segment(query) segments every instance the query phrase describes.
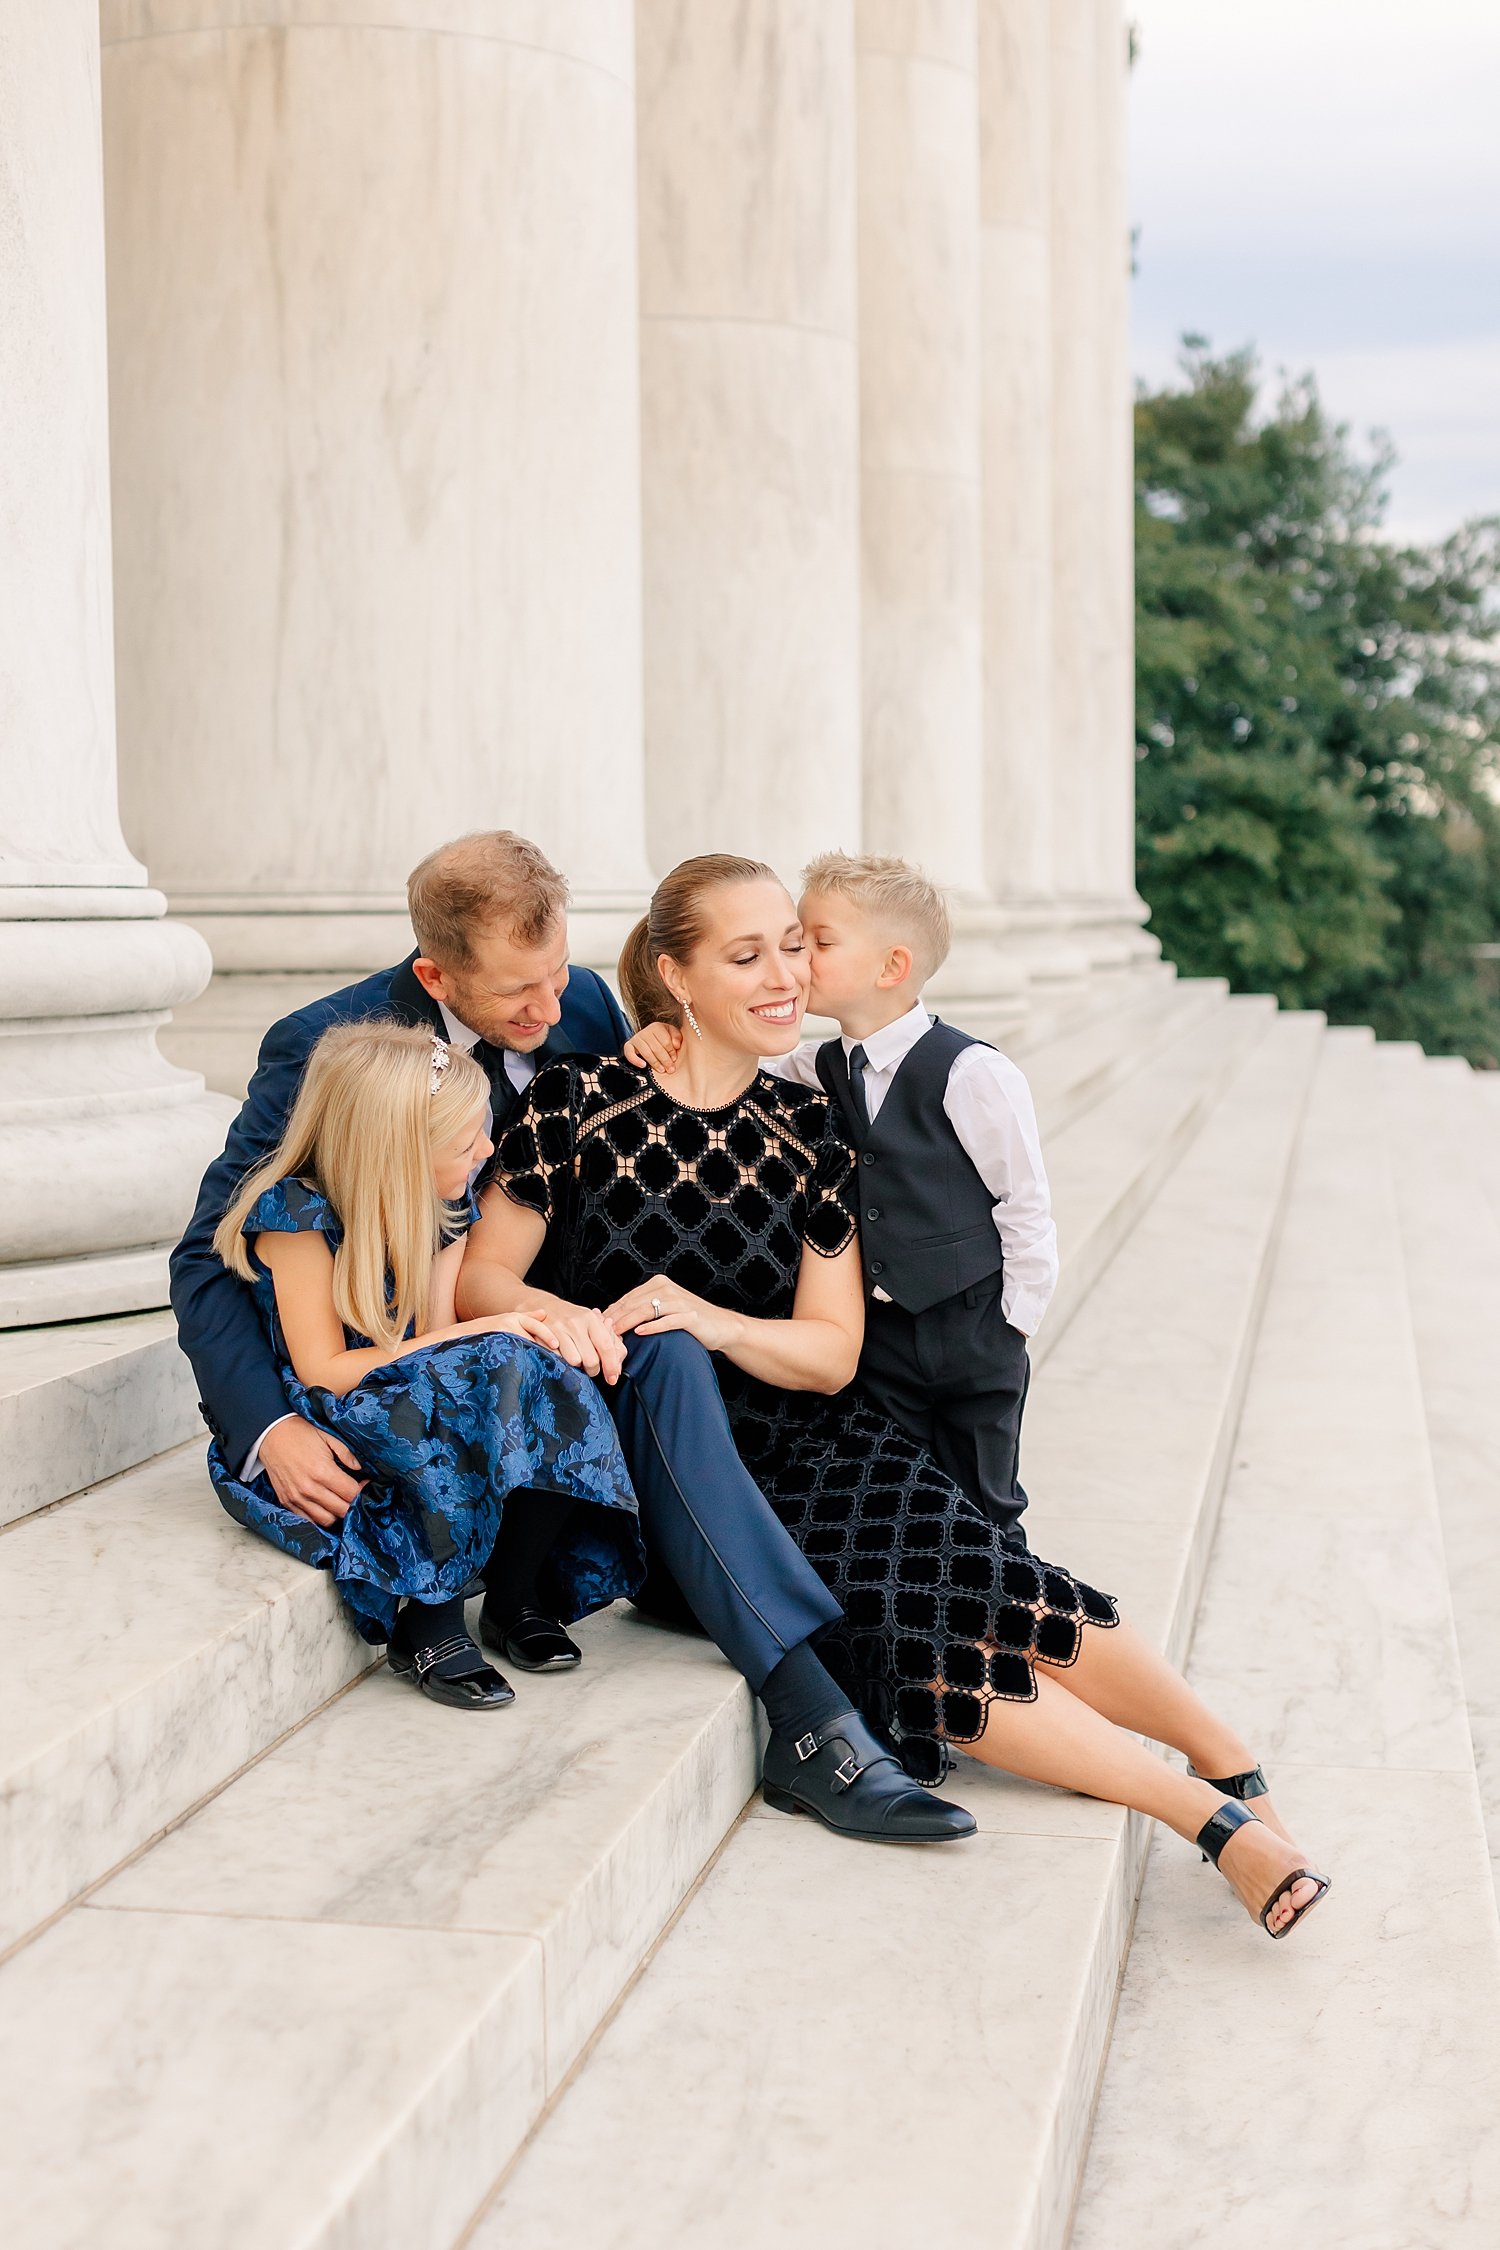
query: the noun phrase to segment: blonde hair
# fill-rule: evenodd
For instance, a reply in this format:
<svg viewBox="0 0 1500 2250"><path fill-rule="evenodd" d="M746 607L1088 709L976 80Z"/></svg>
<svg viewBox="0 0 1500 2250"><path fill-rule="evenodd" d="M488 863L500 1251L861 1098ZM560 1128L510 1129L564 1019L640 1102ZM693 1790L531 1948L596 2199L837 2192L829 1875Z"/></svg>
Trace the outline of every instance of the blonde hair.
<svg viewBox="0 0 1500 2250"><path fill-rule="evenodd" d="M952 941L950 914L942 891L918 868L897 856L855 855L834 851L818 855L802 872L803 893L842 898L879 927L882 933L910 948L919 987L933 975L947 957Z"/></svg>
<svg viewBox="0 0 1500 2250"><path fill-rule="evenodd" d="M566 880L534 843L510 831L473 832L435 849L414 868L407 885L409 914L421 953L447 969L462 969L472 965L475 935L500 925L522 946L538 945L566 910L569 894Z"/></svg>
<svg viewBox="0 0 1500 2250"><path fill-rule="evenodd" d="M618 963L618 979L627 1007L638 1029L655 1020L683 1026L683 1009L662 980L657 963L663 955L684 967L701 943L705 929L703 899L712 889L758 880L781 881L766 863L727 854L706 854L679 863L655 889L647 914L632 928Z"/></svg>
<svg viewBox="0 0 1500 2250"><path fill-rule="evenodd" d="M437 1194L432 1171L433 1151L478 1111L488 1095L488 1079L479 1064L461 1050L440 1047L428 1030L377 1020L329 1028L314 1046L280 1144L244 1181L214 1234L214 1249L224 1265L246 1281L257 1277L242 1226L265 1190L286 1178L307 1177L325 1194L344 1231L333 1261L333 1303L342 1323L378 1344L392 1346L427 1315L434 1259L451 1229L455 1210ZM432 1091L435 1050L448 1057Z"/></svg>

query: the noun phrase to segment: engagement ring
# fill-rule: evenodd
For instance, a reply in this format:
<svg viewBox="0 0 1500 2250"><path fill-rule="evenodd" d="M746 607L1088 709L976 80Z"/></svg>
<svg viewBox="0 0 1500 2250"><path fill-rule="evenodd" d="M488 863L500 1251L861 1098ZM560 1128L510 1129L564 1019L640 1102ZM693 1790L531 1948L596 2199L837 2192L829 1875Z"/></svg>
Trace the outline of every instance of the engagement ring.
<svg viewBox="0 0 1500 2250"><path fill-rule="evenodd" d="M653 1318L659 1320L662 1316L662 1306L658 1297L653 1296L650 1300L650 1305Z"/></svg>

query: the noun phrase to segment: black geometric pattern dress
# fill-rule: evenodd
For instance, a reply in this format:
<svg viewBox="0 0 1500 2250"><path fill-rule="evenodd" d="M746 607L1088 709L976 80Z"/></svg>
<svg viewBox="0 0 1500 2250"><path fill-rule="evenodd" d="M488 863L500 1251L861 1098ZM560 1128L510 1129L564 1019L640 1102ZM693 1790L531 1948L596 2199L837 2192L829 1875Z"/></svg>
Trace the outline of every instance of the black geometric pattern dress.
<svg viewBox="0 0 1500 2250"><path fill-rule="evenodd" d="M1076 1659L1085 1625L1115 1625L1114 1601L1006 1538L924 1450L852 1388L836 1396L776 1389L715 1354L715 1369L739 1453L776 1512L840 1603L845 1617L818 1642L820 1656L921 1782L942 1778L945 1741L974 1742L992 1699L1035 1700L1035 1658L1064 1667ZM603 1307L657 1273L715 1304L761 1318L790 1318L804 1247L825 1258L842 1252L856 1236L855 1160L824 1095L761 1072L733 1104L695 1110L619 1059L571 1057L542 1067L498 1149L488 1176L546 1221L555 1288L572 1301Z"/></svg>

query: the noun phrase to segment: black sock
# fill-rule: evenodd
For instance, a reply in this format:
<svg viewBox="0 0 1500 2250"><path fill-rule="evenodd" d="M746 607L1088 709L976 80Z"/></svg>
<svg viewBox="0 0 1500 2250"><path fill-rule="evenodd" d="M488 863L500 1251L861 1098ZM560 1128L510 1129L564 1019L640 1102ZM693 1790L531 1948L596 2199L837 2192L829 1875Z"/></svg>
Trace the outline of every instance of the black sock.
<svg viewBox="0 0 1500 2250"><path fill-rule="evenodd" d="M537 1606L536 1588L540 1569L578 1506L576 1498L547 1491L518 1490L506 1496L499 1535L482 1573L486 1589L486 1609L491 1619L503 1626L512 1622L522 1609Z"/></svg>
<svg viewBox="0 0 1500 2250"><path fill-rule="evenodd" d="M769 1674L758 1692L773 1731L784 1740L791 1742L851 1710L851 1697L835 1683L808 1640L786 1653Z"/></svg>
<svg viewBox="0 0 1500 2250"><path fill-rule="evenodd" d="M431 1603L408 1599L403 1605L397 1617L391 1642L405 1655L466 1632L462 1595Z"/></svg>

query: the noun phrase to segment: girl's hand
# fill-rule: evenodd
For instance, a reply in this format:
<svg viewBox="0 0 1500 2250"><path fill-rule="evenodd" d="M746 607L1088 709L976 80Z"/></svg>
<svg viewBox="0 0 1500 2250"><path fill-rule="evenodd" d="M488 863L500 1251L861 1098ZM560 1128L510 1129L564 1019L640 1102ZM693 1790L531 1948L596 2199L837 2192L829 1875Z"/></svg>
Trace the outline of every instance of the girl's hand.
<svg viewBox="0 0 1500 2250"><path fill-rule="evenodd" d="M713 1305L659 1274L631 1291L606 1310L605 1317L620 1336L632 1333L643 1335L680 1331L690 1334L709 1351L725 1351L737 1340L743 1324L739 1315Z"/></svg>
<svg viewBox="0 0 1500 2250"><path fill-rule="evenodd" d="M661 1075L669 1075L675 1070L682 1048L684 1035L679 1028L662 1022L655 1022L644 1027L629 1039L622 1050L624 1058L637 1068L649 1068Z"/></svg>

